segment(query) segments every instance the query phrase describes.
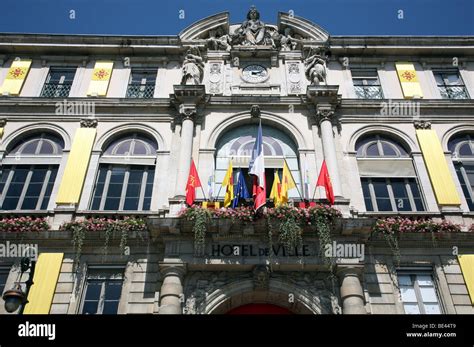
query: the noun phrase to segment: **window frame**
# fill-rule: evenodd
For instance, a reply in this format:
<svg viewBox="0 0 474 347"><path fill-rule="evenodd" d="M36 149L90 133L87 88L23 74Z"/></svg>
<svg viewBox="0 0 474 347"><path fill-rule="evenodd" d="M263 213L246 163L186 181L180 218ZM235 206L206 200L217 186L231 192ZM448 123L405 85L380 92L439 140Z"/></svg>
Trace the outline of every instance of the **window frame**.
<svg viewBox="0 0 474 347"><path fill-rule="evenodd" d="M24 141L17 141L8 153L2 160L0 164L0 172L3 172L7 168L9 172L7 177L0 192L0 209L5 210L3 206L6 196L11 184L16 171L20 168L27 168L28 172L15 209L9 211L19 211L32 210L47 211L50 203L55 184L57 179L63 153L64 147L63 139L58 135L54 133L44 132L39 132L29 137ZM33 175L38 166L45 166L47 171L43 180L40 192L38 196L38 200L34 209L21 209ZM27 145L31 141L38 141L34 154L23 154L19 151ZM53 153L40 154L40 151L45 140L53 143ZM43 205L46 191L50 182L52 185L47 206L43 209L40 207ZM54 172L54 178L52 182L49 181ZM54 139L45 138L48 134Z"/></svg>
<svg viewBox="0 0 474 347"><path fill-rule="evenodd" d="M379 100L384 99L384 93L380 79L378 68L374 67L357 67L351 69L352 84L354 89L354 94L357 99L366 100ZM368 97L367 91L368 87L378 87L379 91L378 95L381 96L376 98ZM373 76L368 75L366 76L354 76L354 72L361 73L361 74L370 72L374 74ZM357 88L362 88L364 96L364 98L359 98L357 92ZM371 85L366 82L369 80L375 80L376 84ZM361 80L363 84L355 84L354 81L357 80Z"/></svg>
<svg viewBox="0 0 474 347"><path fill-rule="evenodd" d="M77 73L77 66L50 66L49 70L40 93L40 98L65 98L69 97L73 83ZM63 72L74 72L74 74L71 81L67 81L67 82L59 80L57 83L50 82L53 73L60 73ZM48 86L55 86L54 95L45 95L46 90ZM60 90L69 88L67 95L61 94Z"/></svg>
<svg viewBox="0 0 474 347"><path fill-rule="evenodd" d="M146 68L138 67L134 68L132 67L130 71L129 81L128 81L126 93L126 98L133 99L152 99L154 96L156 86L156 82L158 75L158 68ZM144 73L151 76L155 76L153 82L149 82L148 78L143 84L143 80L139 83L133 81L134 74L142 74ZM132 90L138 88L144 88L134 93L133 95ZM152 90L149 91L150 96L145 96L148 88ZM133 96L137 94L139 96Z"/></svg>
<svg viewBox="0 0 474 347"><path fill-rule="evenodd" d="M367 212L378 212L382 213L395 212L402 213L421 212L425 212L427 207L419 181L418 175L408 176L373 176L368 174L363 176L359 175L361 186L362 195ZM378 162L398 160L403 161L410 161L414 167L413 158L411 155L410 150L398 141L387 135L381 134L369 134L359 138L356 143L355 147L356 159L359 163L368 160ZM391 211L379 211L376 195L372 180L374 179L385 179L385 183L391 207ZM398 207L398 202L395 198L392 179L403 179L404 183L404 187L411 207L411 211L400 211ZM416 199L411 187L412 182L417 185L421 203L423 210L417 210ZM377 143L378 155L367 155L367 148ZM383 143L389 145L397 155L384 155ZM366 180L368 188L369 195L367 198L364 191L364 180ZM369 210L366 199L370 197L370 202L373 210Z"/></svg>
<svg viewBox="0 0 474 347"><path fill-rule="evenodd" d="M474 183L470 181L465 168L466 165L474 166L474 137L469 134L458 134L458 136L453 136L449 142L456 140L461 138L454 146L452 153L452 158L455 170L458 177L461 176L463 181L464 182L460 182L462 191L467 201L469 210L474 212L474 191L473 187ZM466 145L464 144L468 144L473 154L472 156L462 156L458 153L461 146ZM464 185L469 196L466 196L464 189L462 189Z"/></svg>
<svg viewBox="0 0 474 347"><path fill-rule="evenodd" d="M98 211L111 211L113 210L105 210L104 208L107 201L107 196L109 188L113 167L125 167L124 179L122 183L122 188L120 196L119 207L118 209L113 211L149 211L147 210L143 210L143 208L147 186L149 171L154 170L153 176L156 174L155 166L149 165L128 165L109 163L101 163L97 172L92 197L90 204L91 210L94 203L98 180L100 174L101 168L105 168L107 171L104 183L102 194L100 198L99 207ZM123 208L125 203L126 195L128 187L130 172L133 166L144 166L144 168L140 189L139 201L137 210L124 210Z"/></svg>
<svg viewBox="0 0 474 347"><path fill-rule="evenodd" d="M84 278L84 282L82 286L81 297L80 305L78 305L78 314L86 315L83 312L86 301L86 296L88 287L89 279L93 280L95 278L90 278L91 273L98 273L102 272L106 274L101 285L101 290L97 306L98 311L94 314L99 315L103 315L103 310L105 301L105 285L107 281L121 281L121 288L120 297L118 301L117 312L114 314L119 314L120 309L120 305L123 297L124 292L125 274L126 267L121 265L88 265L87 268L87 272ZM120 274L120 278L117 279L111 278L110 274L113 273ZM103 278L98 278L101 280Z"/></svg>
<svg viewBox="0 0 474 347"><path fill-rule="evenodd" d="M418 187L419 187L418 181L416 177L385 177L386 185L392 209L391 211L379 211L377 201L377 197L375 194L375 190L373 186L372 179L384 179L381 177L361 177L361 179L366 179L368 185L371 203L374 211L367 211L370 212L399 212L403 213L412 212L422 212L426 211L424 199L422 197L420 189L418 189L420 193L420 198L424 209L420 211L417 210L416 205L415 199L410 185L410 179L414 180ZM404 180L404 185L407 195L409 201L411 206L411 211L400 211L398 208L397 202L394 195L391 179L395 178ZM366 198L364 195L364 202Z"/></svg>
<svg viewBox="0 0 474 347"><path fill-rule="evenodd" d="M3 302L2 296L3 298L3 294L7 288L8 282L8 278L10 274L11 270L11 266L7 266L3 265L1 266L0 267L0 274L5 275L6 275L4 284L3 285L0 281L0 286L4 285L3 286L3 290L0 290L0 298Z"/></svg>
<svg viewBox="0 0 474 347"><path fill-rule="evenodd" d="M150 171L153 171L152 189L150 199L153 200L153 188L156 175L156 165L158 145L154 139L146 135L139 132L132 132L117 138L111 139L100 157L94 180L94 184L88 206L90 210L103 211L110 211L112 210L104 210L107 198L112 171L114 167L125 167L124 178L122 182L122 187L118 209L113 211L131 211L142 212L151 210L151 203L149 209L144 210L143 208L146 198L146 193ZM144 168L140 189L140 193L138 207L136 210L123 210L124 206L128 187L130 172L133 168L138 166L143 166ZM119 147L123 145L126 141L133 140L130 145L128 154L134 151L137 140L146 142L150 148L146 150L151 154L130 155L114 154ZM100 195L99 209L93 209L94 201L96 198L96 194L99 176L103 168L107 171L101 196Z"/></svg>
<svg viewBox="0 0 474 347"><path fill-rule="evenodd" d="M436 296L437 302L436 302L439 308L439 314L445 314L446 311L444 306L442 297L437 277L432 268L407 268L403 268L397 269L397 277L398 287L400 298L401 304L404 311L404 314L408 315L405 310L405 303L402 297L400 281L399 279L401 275L404 276L415 276L416 280L411 279L415 293L416 298L419 311L418 315L419 314L427 314L424 306L424 302L421 294L420 287L418 281L417 276L430 276L433 286L434 291Z"/></svg>
<svg viewBox="0 0 474 347"><path fill-rule="evenodd" d="M56 178L58 169L56 165L39 165L17 165L19 166L29 167L27 175L15 209L13 209L17 211L24 210L44 210L40 208L43 205L45 194L47 190L50 183L51 176L55 168L56 170L54 181ZM23 209L21 208L25 199L27 191L28 191L34 171L37 166L47 166L47 171L43 180L40 192L38 196L38 200L34 209ZM15 173L16 165L12 165L10 169L7 179L0 194L0 202L1 210L3 210L3 204ZM53 185L56 182L52 182ZM49 199L51 198L50 194Z"/></svg>
<svg viewBox="0 0 474 347"><path fill-rule="evenodd" d="M432 71L434 80L439 93L442 99L449 100L464 100L471 99L470 95L461 75L459 69L444 69L433 69ZM458 87L462 88L467 98L456 98L452 97L452 95L449 91L451 87ZM453 74L457 75L459 80L461 84L452 85L446 84L446 80L442 75ZM442 86L439 84L436 78L437 75L441 75L441 78L443 82ZM441 93L441 88L444 88L448 96L447 98L443 97L443 93Z"/></svg>

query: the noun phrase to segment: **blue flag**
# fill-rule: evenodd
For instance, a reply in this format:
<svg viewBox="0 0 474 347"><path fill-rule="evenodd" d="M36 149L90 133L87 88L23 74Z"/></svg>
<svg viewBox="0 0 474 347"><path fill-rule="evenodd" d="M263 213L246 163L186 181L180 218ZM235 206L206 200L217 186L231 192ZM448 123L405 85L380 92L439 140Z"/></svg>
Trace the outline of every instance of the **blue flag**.
<svg viewBox="0 0 474 347"><path fill-rule="evenodd" d="M244 177L241 170L239 168L237 184L234 189L234 199L232 203L232 208L236 208L238 205L240 199L246 199L250 198L250 195L247 189L247 188Z"/></svg>

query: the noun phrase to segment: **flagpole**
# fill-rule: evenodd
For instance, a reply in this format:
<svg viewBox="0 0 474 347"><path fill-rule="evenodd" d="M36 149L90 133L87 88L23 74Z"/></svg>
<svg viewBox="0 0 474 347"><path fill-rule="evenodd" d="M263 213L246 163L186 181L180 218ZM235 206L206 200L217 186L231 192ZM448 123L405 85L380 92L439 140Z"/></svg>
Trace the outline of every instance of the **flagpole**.
<svg viewBox="0 0 474 347"><path fill-rule="evenodd" d="M289 167L286 161L286 158L284 158L284 161L285 163L288 168L288 170L293 181L294 182L295 182L295 187L297 190L301 199L304 201L304 200L296 183L290 169L289 168Z"/></svg>
<svg viewBox="0 0 474 347"><path fill-rule="evenodd" d="M218 192L218 194L216 196L216 201L220 200L219 199L220 192L222 188L222 181L219 189ZM233 157L231 157L230 161L233 161ZM224 199L225 201L225 196Z"/></svg>
<svg viewBox="0 0 474 347"><path fill-rule="evenodd" d="M209 201L206 196L202 185L201 184L201 189L205 200L208 201Z"/></svg>
<svg viewBox="0 0 474 347"><path fill-rule="evenodd" d="M315 200L315 196L316 192L318 186L316 185L314 190L312 200L310 201L314 201ZM318 180L319 178L320 172L318 170L316 171L319 172L318 175ZM316 169L317 167L317 159L316 161Z"/></svg>

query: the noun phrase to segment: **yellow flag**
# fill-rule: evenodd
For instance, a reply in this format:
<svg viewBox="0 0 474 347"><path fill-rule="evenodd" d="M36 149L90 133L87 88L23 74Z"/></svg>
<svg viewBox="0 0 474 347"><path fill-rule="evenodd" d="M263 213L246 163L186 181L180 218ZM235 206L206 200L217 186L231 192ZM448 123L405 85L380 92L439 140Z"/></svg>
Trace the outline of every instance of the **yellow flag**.
<svg viewBox="0 0 474 347"><path fill-rule="evenodd" d="M402 90L405 99L418 98L422 98L423 94L421 88L414 65L413 63L405 62L396 62L395 64L399 80Z"/></svg>
<svg viewBox="0 0 474 347"><path fill-rule="evenodd" d="M234 198L233 175L233 169L232 162L230 159L229 164L229 166L225 176L222 182L222 186L226 186L226 191L224 201L224 207L226 207L230 206Z"/></svg>
<svg viewBox="0 0 474 347"><path fill-rule="evenodd" d="M279 177L277 170L275 170L274 179L270 195L270 199L273 199L275 206L277 207L281 205L281 197L280 195L281 185Z"/></svg>
<svg viewBox="0 0 474 347"><path fill-rule="evenodd" d="M15 96L20 94L22 87L27 76L32 62L32 60L15 60L12 64L2 85L0 88L0 94L7 93Z"/></svg>
<svg viewBox="0 0 474 347"><path fill-rule="evenodd" d="M114 62L112 61L96 61L91 80L87 94L88 95L106 96L109 83L112 74Z"/></svg>
<svg viewBox="0 0 474 347"><path fill-rule="evenodd" d="M288 202L288 191L296 187L296 184L294 180L290 170L285 159L284 164L282 177L281 190L281 203L284 204Z"/></svg>

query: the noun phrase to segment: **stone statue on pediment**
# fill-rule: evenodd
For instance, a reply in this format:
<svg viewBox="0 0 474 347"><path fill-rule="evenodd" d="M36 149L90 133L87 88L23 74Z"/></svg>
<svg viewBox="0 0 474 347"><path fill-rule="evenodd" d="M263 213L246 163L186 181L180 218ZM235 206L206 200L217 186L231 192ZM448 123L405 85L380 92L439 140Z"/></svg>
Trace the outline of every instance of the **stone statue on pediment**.
<svg viewBox="0 0 474 347"><path fill-rule="evenodd" d="M247 20L244 21L234 34L232 38L233 43L247 46L266 45L266 28L264 23L260 19L260 14L258 10L253 6L252 6L247 15Z"/></svg>
<svg viewBox="0 0 474 347"><path fill-rule="evenodd" d="M294 50L301 49L303 42L303 40L299 37L298 36L293 34L293 32L291 28L287 27L286 29L285 27L284 33L280 38L280 46L282 51L290 51Z"/></svg>
<svg viewBox="0 0 474 347"><path fill-rule="evenodd" d="M209 38L205 41L207 41L207 45L210 50L221 50L230 51L231 49L231 39L229 35L225 34L221 27L218 28L209 30Z"/></svg>
<svg viewBox="0 0 474 347"><path fill-rule="evenodd" d="M198 47L190 47L187 52L184 59L182 69L182 76L181 85L200 85L203 77L204 69L204 63L199 51Z"/></svg>
<svg viewBox="0 0 474 347"><path fill-rule="evenodd" d="M326 86L326 58L318 53L316 53L311 49L307 57L304 61L305 69L305 74L309 81L311 85L319 85L323 82Z"/></svg>

